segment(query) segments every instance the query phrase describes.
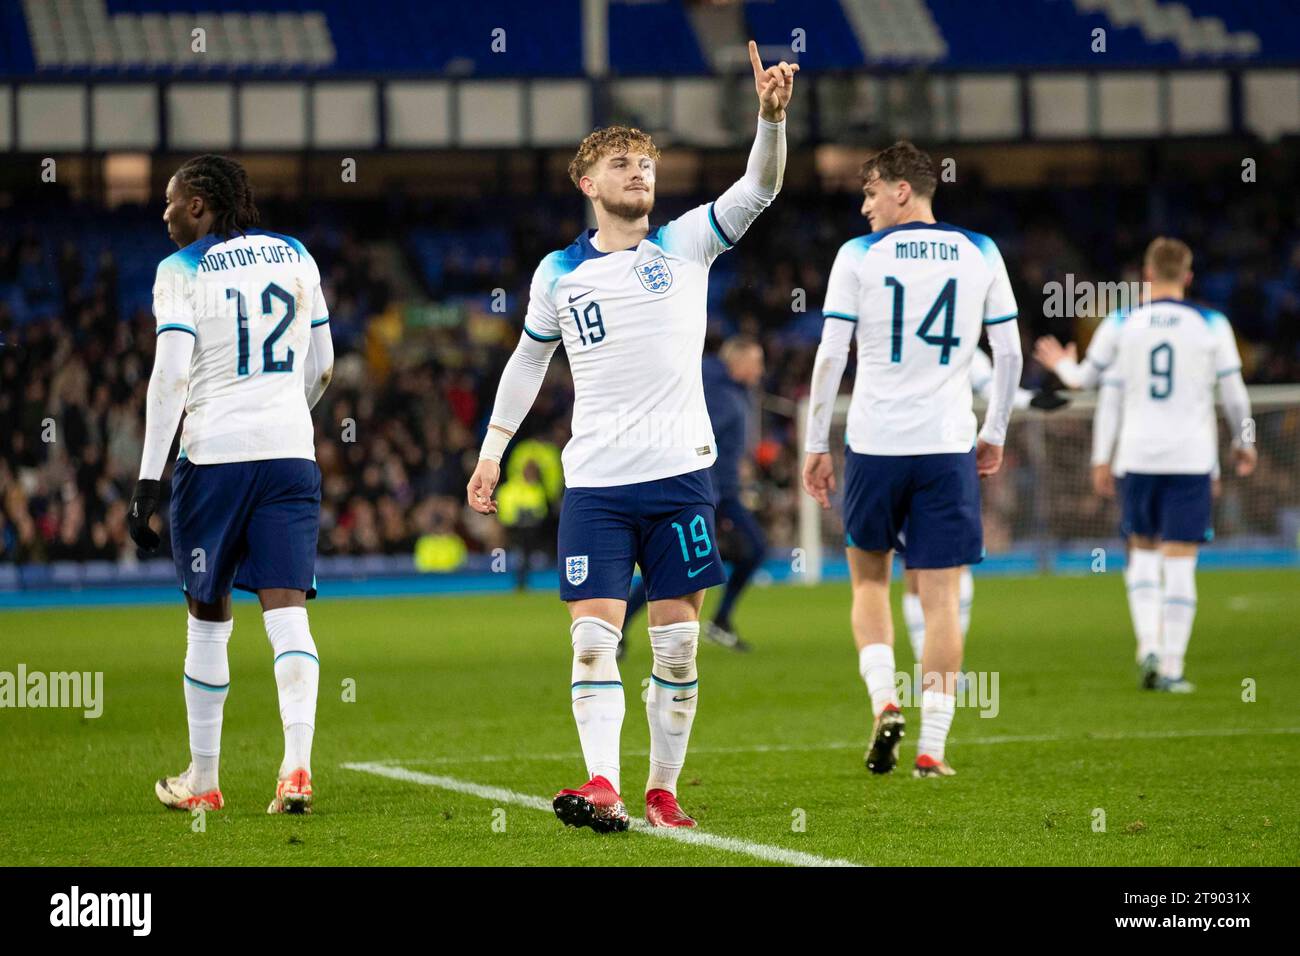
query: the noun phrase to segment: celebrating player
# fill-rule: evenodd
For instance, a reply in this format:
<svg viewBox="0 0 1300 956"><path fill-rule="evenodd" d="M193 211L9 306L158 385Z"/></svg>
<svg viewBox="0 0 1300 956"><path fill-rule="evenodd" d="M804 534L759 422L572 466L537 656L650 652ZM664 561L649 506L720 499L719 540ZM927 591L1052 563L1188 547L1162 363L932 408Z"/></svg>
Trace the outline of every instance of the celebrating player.
<svg viewBox="0 0 1300 956"><path fill-rule="evenodd" d="M1232 456L1237 476L1250 476L1257 462L1249 398L1231 325L1222 313L1184 300L1185 290L1192 278L1192 251L1183 241L1160 236L1146 248L1142 276L1150 291L1150 300L1127 314L1113 313L1096 329L1083 363L1077 363L1075 345L1065 347L1049 336L1036 342L1035 357L1071 389L1100 386L1103 393L1095 420L1092 462L1094 487L1103 492L1113 486L1111 459L1119 433L1114 472L1124 473L1121 492L1122 528L1131 546L1125 576L1143 687L1183 694L1195 689L1184 677L1184 661L1196 610L1195 568L1199 544L1212 539L1212 479L1218 448L1214 389L1217 381L1232 437Z"/></svg>
<svg viewBox="0 0 1300 956"><path fill-rule="evenodd" d="M155 359L149 387L142 465L127 520L132 538L146 552L156 549L160 539L148 522L159 506L162 473L183 410L186 414L172 485L171 515L173 556L189 610L184 682L192 763L183 774L158 780L154 791L166 806L182 810L222 808L218 769L223 709L229 686L227 647L233 628L230 587L257 592L271 646L286 747L269 813L308 812L312 803L311 754L319 673L317 650L308 625L306 599L313 596L320 495L310 412L332 376L333 351L318 267L299 240L254 228L260 220L245 169L235 161L205 154L182 165L167 185L164 219L169 236L181 249L160 263L153 292L157 332Z"/></svg>
<svg viewBox="0 0 1300 956"><path fill-rule="evenodd" d="M847 548L853 592L851 618L863 678L871 696L875 720L865 764L875 774L893 770L905 724L897 699L889 586L893 550L902 548L907 569L915 569L926 629L922 661L922 724L915 776L948 776L955 773L945 760L946 739L955 711L955 685L962 654L959 608L961 567L982 561L983 548L978 477L997 473L1022 364L1014 296L997 246L986 236L935 221L931 206L937 182L931 158L908 142L895 143L863 165L864 214L875 231L843 244L832 267L823 309L825 320L813 371L803 482L805 490L827 510L836 481L828 444L831 419L851 340L857 335L858 365L848 419L844 508ZM977 441L969 370L983 324L993 352L994 375L988 411Z"/></svg>
<svg viewBox="0 0 1300 956"><path fill-rule="evenodd" d="M556 796L553 807L561 822L605 832L627 829L629 817L621 799L619 737L626 704L615 657L634 565L640 565L646 581L653 668L646 703L651 739L650 773L646 788L646 818L653 826L694 827L677 803L676 788L698 702L696 655L703 590L725 580L715 543L714 495L707 470L717 457L701 380L708 270L716 257L735 243L780 190L785 158L784 119L798 65L783 63L764 69L752 41L749 50L760 107L756 137L744 176L717 199L651 231L658 151L646 133L620 126L596 130L583 141L568 171L574 184L592 203L598 228L584 232L572 245L545 257L533 277L522 337L503 374L477 467L467 488L468 504L481 513L492 513L502 454L532 405L553 352L563 340L575 385L572 437L562 453L566 484L558 534L561 597L569 604L573 655L571 698L590 781Z"/></svg>

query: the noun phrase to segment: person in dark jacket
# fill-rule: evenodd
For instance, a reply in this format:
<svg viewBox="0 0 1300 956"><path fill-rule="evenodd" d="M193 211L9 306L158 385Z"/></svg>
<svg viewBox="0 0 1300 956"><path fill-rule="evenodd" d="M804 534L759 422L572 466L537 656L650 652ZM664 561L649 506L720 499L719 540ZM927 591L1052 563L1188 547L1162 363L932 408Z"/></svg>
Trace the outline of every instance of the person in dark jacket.
<svg viewBox="0 0 1300 956"><path fill-rule="evenodd" d="M705 397L717 447L717 458L711 472L719 531L730 531L732 570L712 620L702 628L702 636L720 645L739 651L747 651L750 645L737 635L731 619L737 601L766 554L767 546L761 526L741 501L740 463L747 450L751 401L750 390L760 384L764 371L764 355L761 345L750 336L737 335L724 342L717 356L705 356L702 369ZM624 627L645 603L645 587L638 581L629 598Z"/></svg>

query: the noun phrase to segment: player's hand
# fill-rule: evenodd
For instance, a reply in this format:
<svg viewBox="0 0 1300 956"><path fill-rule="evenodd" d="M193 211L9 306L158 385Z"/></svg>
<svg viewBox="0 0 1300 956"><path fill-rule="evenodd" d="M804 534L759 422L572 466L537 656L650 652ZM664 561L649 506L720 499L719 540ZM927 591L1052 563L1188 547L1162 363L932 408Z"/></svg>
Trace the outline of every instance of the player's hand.
<svg viewBox="0 0 1300 956"><path fill-rule="evenodd" d="M1095 494L1104 498L1113 498L1115 494L1115 484L1113 475L1109 463L1102 463L1092 466L1092 486Z"/></svg>
<svg viewBox="0 0 1300 956"><path fill-rule="evenodd" d="M1212 500L1217 501L1220 497L1222 493L1222 482L1220 477L1212 477Z"/></svg>
<svg viewBox="0 0 1300 956"><path fill-rule="evenodd" d="M157 510L161 495L161 481L152 479L140 479L136 485L127 514L127 523L130 536L140 550L148 554L157 550L160 543L160 536L150 526L149 520Z"/></svg>
<svg viewBox="0 0 1300 956"><path fill-rule="evenodd" d="M810 453L806 457L802 477L804 490L826 510L831 509L830 495L835 489L835 481L833 461L829 453Z"/></svg>
<svg viewBox="0 0 1300 956"><path fill-rule="evenodd" d="M470 507L481 514L492 514L497 512L497 505L492 497L500 477L500 464L493 460L480 458L467 487L467 500Z"/></svg>
<svg viewBox="0 0 1300 956"><path fill-rule="evenodd" d="M1064 347L1054 336L1042 336L1035 342L1034 357L1038 362L1050 371L1054 372L1059 364L1064 360L1077 361L1077 347L1073 342Z"/></svg>
<svg viewBox="0 0 1300 956"><path fill-rule="evenodd" d="M765 69L760 60L756 43L751 40L748 45L748 49L760 106L760 114L764 120L771 122L779 122L785 118L785 109L792 95L794 74L799 71L799 65L782 61L778 64Z"/></svg>
<svg viewBox="0 0 1300 956"><path fill-rule="evenodd" d="M1003 460L1003 446L991 444L981 439L977 441L976 454L977 473L980 478L991 476L999 471Z"/></svg>
<svg viewBox="0 0 1300 956"><path fill-rule="evenodd" d="M1232 456L1235 467L1235 474L1239 477L1247 477L1253 473L1257 465L1258 455L1256 448L1252 445L1242 445L1232 449Z"/></svg>

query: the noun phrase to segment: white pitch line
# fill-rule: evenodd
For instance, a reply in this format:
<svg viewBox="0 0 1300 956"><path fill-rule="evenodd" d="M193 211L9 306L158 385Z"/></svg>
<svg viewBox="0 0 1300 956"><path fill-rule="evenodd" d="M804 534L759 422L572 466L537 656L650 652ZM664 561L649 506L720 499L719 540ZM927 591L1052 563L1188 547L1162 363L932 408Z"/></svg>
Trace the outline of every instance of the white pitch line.
<svg viewBox="0 0 1300 956"><path fill-rule="evenodd" d="M1275 735L1300 735L1300 727L1276 728L1230 728L1215 730L1090 732L1082 734L999 735L950 740L952 746L972 745L979 746L1019 743L1117 741L1132 739L1187 739L1228 736ZM372 766L390 763L412 763L426 765L450 765L520 761L536 761L545 762L581 759L580 752L575 751L558 753L446 755L423 758L393 758L383 761L371 761ZM816 744L762 744L732 747L691 747L689 753L693 755L734 755L756 753L793 753L865 748L865 740ZM626 757L648 757L648 751L623 751Z"/></svg>
<svg viewBox="0 0 1300 956"><path fill-rule="evenodd" d="M862 865L850 861L823 857L804 852L691 830L650 827L643 819L632 817L631 830L635 832L752 857L767 862L806 867L853 867ZM500 803L516 805L552 813L552 801L503 788L479 784L450 777L431 775L396 766L368 762L342 763L343 768L460 793Z"/></svg>

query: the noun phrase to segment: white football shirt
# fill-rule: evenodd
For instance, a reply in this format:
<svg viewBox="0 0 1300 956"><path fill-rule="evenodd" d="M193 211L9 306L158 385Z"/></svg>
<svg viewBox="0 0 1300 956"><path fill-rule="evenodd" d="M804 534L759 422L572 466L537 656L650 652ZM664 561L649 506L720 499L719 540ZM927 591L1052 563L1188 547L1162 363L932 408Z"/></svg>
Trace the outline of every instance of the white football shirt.
<svg viewBox="0 0 1300 956"><path fill-rule="evenodd" d="M716 461L716 447L704 397L701 364L705 337L708 271L715 258L732 245L715 218L712 204L705 204L654 230L633 248L603 254L593 247L589 229L567 248L545 256L533 277L525 322L525 333L540 341L563 341L572 373L575 396L570 440L561 454L568 487L605 487L660 479L707 468Z"/></svg>
<svg viewBox="0 0 1300 956"><path fill-rule="evenodd" d="M1215 389L1218 378L1240 371L1241 362L1231 327L1223 313L1182 300L1160 298L1126 313L1113 313L1102 322L1089 345L1087 359L1100 369L1102 387L1119 387L1123 395L1119 444L1114 470L1118 474L1209 474L1218 461L1218 437L1215 413Z"/></svg>
<svg viewBox="0 0 1300 956"><path fill-rule="evenodd" d="M288 458L314 459L313 429L304 389L304 365L313 327L329 321L317 266L301 242L289 236L256 230L229 238L206 236L161 261L152 293L157 330L195 335L180 454L197 464Z"/></svg>
<svg viewBox="0 0 1300 956"><path fill-rule="evenodd" d="M829 276L823 315L856 323L857 368L846 429L847 445L859 454L904 455L968 452L975 444L976 422L972 406L971 364L984 325L1015 320L1017 309L1007 272L997 247L989 237L943 223L907 223L850 240L840 248Z"/></svg>

